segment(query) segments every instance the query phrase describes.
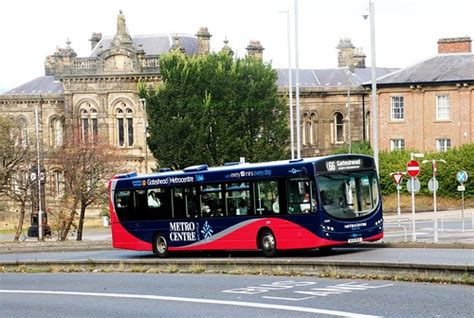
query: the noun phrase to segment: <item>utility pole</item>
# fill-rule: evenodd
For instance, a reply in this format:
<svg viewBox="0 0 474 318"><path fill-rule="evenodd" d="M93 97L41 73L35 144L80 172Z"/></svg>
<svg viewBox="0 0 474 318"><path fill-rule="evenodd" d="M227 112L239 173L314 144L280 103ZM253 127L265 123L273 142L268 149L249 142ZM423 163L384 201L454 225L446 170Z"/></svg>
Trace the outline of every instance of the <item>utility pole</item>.
<svg viewBox="0 0 474 318"><path fill-rule="evenodd" d="M350 88L351 82L350 78L351 74L349 67L346 68L347 76L347 81L348 79L347 86L347 97L346 106L348 110L348 137L349 141L348 146L349 154L353 153L352 152L352 147L351 128L351 114L350 95Z"/></svg>
<svg viewBox="0 0 474 318"><path fill-rule="evenodd" d="M298 36L298 0L294 0L294 8L295 12L294 13L295 17L294 21L295 25L295 80L296 114L296 120L297 142L297 159L301 158L301 138L300 115L300 111L299 88L299 59Z"/></svg>
<svg viewBox="0 0 474 318"><path fill-rule="evenodd" d="M148 151L147 138L148 130L147 111L147 106L146 99L144 98L140 98L139 101L141 103L144 113L144 136L145 164L145 173L148 173Z"/></svg>
<svg viewBox="0 0 474 318"><path fill-rule="evenodd" d="M291 45L290 22L290 14L289 10L279 12L281 13L285 13L287 18L287 38L288 60L288 90L289 106L290 128L290 139L291 159L295 159L294 138L294 126L293 103L293 94L292 71L291 62L292 58L291 53Z"/></svg>
<svg viewBox="0 0 474 318"><path fill-rule="evenodd" d="M39 126L39 122L38 105L35 105L35 127L36 139L37 165L36 178L38 193L38 238L39 242L44 240L43 221L42 201L41 188L41 170L40 141ZM42 99L40 96L40 104L42 104Z"/></svg>

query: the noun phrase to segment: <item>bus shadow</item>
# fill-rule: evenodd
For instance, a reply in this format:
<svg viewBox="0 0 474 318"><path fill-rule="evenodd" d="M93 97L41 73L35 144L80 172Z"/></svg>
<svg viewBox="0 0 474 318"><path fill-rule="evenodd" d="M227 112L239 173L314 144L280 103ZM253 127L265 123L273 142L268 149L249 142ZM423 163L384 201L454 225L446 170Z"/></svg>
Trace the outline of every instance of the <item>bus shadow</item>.
<svg viewBox="0 0 474 318"><path fill-rule="evenodd" d="M162 260L185 259L193 259L197 258L202 259L220 259L224 258L228 259L237 258L245 258L266 259L273 260L271 259L290 258L321 258L345 255L353 254L357 254L372 248L352 248L337 247L329 249L323 249L280 251L278 253L274 258L267 258L258 251L204 251L182 252L170 252L169 256ZM162 259L151 253L145 253L140 255L132 254L124 255L124 258L135 259Z"/></svg>

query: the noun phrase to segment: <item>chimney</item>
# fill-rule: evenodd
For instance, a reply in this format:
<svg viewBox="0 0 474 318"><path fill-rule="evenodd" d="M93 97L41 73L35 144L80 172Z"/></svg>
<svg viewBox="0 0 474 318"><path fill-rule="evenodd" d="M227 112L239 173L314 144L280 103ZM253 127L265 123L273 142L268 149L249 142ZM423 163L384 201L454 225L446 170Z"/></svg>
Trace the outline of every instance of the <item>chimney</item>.
<svg viewBox="0 0 474 318"><path fill-rule="evenodd" d="M93 50L98 43L99 43L102 38L102 33L98 32L93 32L89 40L91 43L91 50Z"/></svg>
<svg viewBox="0 0 474 318"><path fill-rule="evenodd" d="M458 37L456 38L442 38L438 40L438 54L455 53L471 53L471 42L472 42L470 37Z"/></svg>
<svg viewBox="0 0 474 318"><path fill-rule="evenodd" d="M355 68L366 68L365 61L366 56L364 53L362 48L358 48L354 51L353 58L353 64Z"/></svg>
<svg viewBox="0 0 474 318"><path fill-rule="evenodd" d="M261 61L263 60L263 51L264 49L260 42L261 41L250 41L248 46L246 48L248 56L252 56L257 59Z"/></svg>
<svg viewBox="0 0 474 318"><path fill-rule="evenodd" d="M355 47L352 43L350 38L341 38L337 47L338 51L338 66L339 68L344 67L349 67L352 71L354 67L354 51ZM364 63L365 65L365 60Z"/></svg>
<svg viewBox="0 0 474 318"><path fill-rule="evenodd" d="M209 53L210 51L210 39L212 36L209 32L207 27L200 27L196 35L197 39L197 45L198 45L196 53L198 55L204 55Z"/></svg>

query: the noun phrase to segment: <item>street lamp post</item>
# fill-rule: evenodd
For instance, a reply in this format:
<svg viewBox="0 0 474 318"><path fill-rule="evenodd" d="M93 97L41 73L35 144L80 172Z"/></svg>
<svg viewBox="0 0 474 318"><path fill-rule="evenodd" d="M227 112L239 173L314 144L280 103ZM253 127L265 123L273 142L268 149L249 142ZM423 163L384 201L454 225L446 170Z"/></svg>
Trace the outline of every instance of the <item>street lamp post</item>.
<svg viewBox="0 0 474 318"><path fill-rule="evenodd" d="M288 59L288 90L289 106L290 128L290 139L291 159L295 159L294 142L294 121L293 108L292 77L291 58L292 60L291 51L291 46L290 23L290 15L289 10L285 10L280 13L286 13L287 19L287 37Z"/></svg>
<svg viewBox="0 0 474 318"><path fill-rule="evenodd" d="M42 207L41 184L41 172L40 149L40 145L39 122L38 107L39 106L35 105L35 127L36 139L37 165L36 178L38 194L38 199L37 197L38 203L38 241L44 241L43 233L44 235L43 228L43 214Z"/></svg>
<svg viewBox="0 0 474 318"><path fill-rule="evenodd" d="M348 135L349 143L348 148L350 155L352 152L352 147L351 128L351 114L350 95L350 86L351 82L350 78L351 74L349 68L349 67L346 68L347 76L347 81L348 79L347 88L347 99L346 106L348 110Z"/></svg>
<svg viewBox="0 0 474 318"><path fill-rule="evenodd" d="M299 59L298 36L298 0L294 0L294 14L295 16L294 21L295 27L294 25L295 31L294 29L295 35L295 84L296 118L297 152L297 159L301 158L301 138L300 115L300 111L299 88Z"/></svg>
<svg viewBox="0 0 474 318"><path fill-rule="evenodd" d="M374 5L372 1L373 0L369 0L370 31L371 35L371 66L372 98L372 110L371 110L373 121L372 119L373 127L373 144L374 158L377 170L379 173L379 146L378 123L378 108L377 101L376 78L376 68L375 45L375 28ZM363 16L366 20L368 16L364 14Z"/></svg>
<svg viewBox="0 0 474 318"><path fill-rule="evenodd" d="M148 155L147 136L147 128L148 130L147 116L146 99L144 98L140 98L139 101L141 103L144 113L144 138L145 158L145 173L148 173Z"/></svg>

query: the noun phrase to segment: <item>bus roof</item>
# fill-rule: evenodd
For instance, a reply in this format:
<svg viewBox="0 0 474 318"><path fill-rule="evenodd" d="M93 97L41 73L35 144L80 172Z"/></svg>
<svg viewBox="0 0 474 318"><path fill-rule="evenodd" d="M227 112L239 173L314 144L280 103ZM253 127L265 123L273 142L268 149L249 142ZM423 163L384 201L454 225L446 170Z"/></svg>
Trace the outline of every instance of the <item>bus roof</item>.
<svg viewBox="0 0 474 318"><path fill-rule="evenodd" d="M373 158L365 155L354 155L337 155L307 158L291 160L284 160L256 163L233 163L217 167L209 167L206 165L199 165L188 167L182 170L176 170L159 172L148 174L140 174L132 173L116 175L113 179L117 180L121 188L134 187L159 186L174 186L198 183L219 182L241 182L245 180L274 178L277 177L313 175L316 173L326 173L366 169L375 169Z"/></svg>

